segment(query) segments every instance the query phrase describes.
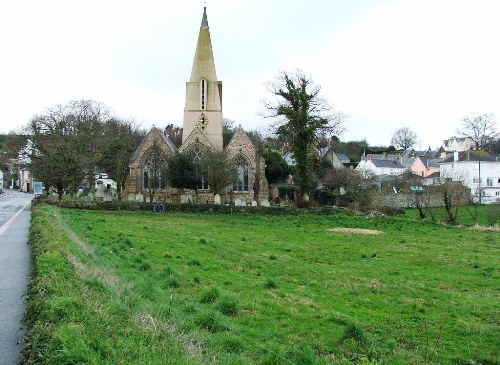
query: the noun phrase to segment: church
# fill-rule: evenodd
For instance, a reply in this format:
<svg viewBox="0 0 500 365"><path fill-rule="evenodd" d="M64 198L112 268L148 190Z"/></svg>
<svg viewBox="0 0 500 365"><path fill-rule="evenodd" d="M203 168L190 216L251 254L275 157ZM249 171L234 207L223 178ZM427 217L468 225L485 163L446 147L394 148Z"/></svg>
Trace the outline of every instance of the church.
<svg viewBox="0 0 500 365"><path fill-rule="evenodd" d="M156 143L167 157L179 152L190 151L195 158L200 158L206 152L212 150L221 151L225 149L230 159L234 162L238 175L238 181L228 188L223 197L222 203L231 203L238 200L251 205L253 200L260 202L268 199L268 185L265 176L265 162L262 156L257 156L256 149L244 131L239 127L227 145L223 146L223 135L222 102L223 88L222 83L217 77L206 10L205 6L202 18L191 74L189 80L186 84L186 93L183 123L182 145L177 149L165 132L153 127L146 136L132 156L130 167L130 173L126 183L124 196L133 201L147 201L149 185L154 180L149 177L152 148ZM168 184L168 176L156 180L158 184L154 200L160 202L180 202L181 198L176 189L171 188ZM198 202L214 202L214 197L211 193L208 185L202 182L196 194ZM257 169L260 173L259 195L255 197L254 186ZM190 195L188 201L195 201Z"/></svg>

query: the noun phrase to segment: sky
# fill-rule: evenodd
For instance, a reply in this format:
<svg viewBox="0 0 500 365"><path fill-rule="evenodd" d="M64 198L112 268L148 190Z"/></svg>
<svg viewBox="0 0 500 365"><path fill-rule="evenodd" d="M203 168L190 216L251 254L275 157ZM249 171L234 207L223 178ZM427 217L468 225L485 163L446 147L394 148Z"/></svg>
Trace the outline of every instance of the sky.
<svg viewBox="0 0 500 365"><path fill-rule="evenodd" d="M207 0L207 12L218 79L223 82L223 116L250 130L269 130L270 121L261 117L264 99L270 96L265 86L281 71L293 72L299 68L321 87L321 95L330 101L335 110L347 115L342 141L366 139L371 145L389 145L392 134L396 129L406 126L418 133L417 149L438 148L443 140L455 135L464 115L491 113L500 119L500 0L250 0ZM204 4L203 0L164 1L90 0L83 2L63 0L27 0L4 2L0 7L0 133L17 131L33 117L56 105L79 99L91 99L104 103L119 117L135 121L145 129L173 124L182 125L186 81L190 75Z"/></svg>

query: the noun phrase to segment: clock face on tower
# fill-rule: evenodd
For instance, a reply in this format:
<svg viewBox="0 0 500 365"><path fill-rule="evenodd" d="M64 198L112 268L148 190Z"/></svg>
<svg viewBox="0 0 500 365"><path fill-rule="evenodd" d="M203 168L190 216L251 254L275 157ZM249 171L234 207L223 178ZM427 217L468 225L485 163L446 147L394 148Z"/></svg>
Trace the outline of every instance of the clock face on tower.
<svg viewBox="0 0 500 365"><path fill-rule="evenodd" d="M198 125L203 129L207 126L208 122L208 117L203 113L199 116L198 121Z"/></svg>

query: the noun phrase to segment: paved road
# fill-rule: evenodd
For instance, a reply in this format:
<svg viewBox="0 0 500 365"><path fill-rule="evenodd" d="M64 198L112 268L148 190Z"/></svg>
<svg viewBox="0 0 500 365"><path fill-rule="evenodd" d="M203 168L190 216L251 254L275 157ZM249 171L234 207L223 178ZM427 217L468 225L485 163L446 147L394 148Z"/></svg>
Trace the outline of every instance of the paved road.
<svg viewBox="0 0 500 365"><path fill-rule="evenodd" d="M20 323L25 310L24 297L31 270L31 255L30 248L27 244L31 215L31 204L32 194L22 193L10 190L4 190L4 194L0 194L0 365L12 365L17 364L20 354L24 332Z"/></svg>

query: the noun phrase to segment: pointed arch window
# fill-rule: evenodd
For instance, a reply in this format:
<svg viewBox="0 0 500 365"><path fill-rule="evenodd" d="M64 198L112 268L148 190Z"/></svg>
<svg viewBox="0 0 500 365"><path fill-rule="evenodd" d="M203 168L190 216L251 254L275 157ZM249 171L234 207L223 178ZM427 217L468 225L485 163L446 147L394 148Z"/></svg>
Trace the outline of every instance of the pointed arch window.
<svg viewBox="0 0 500 365"><path fill-rule="evenodd" d="M196 146L192 148L192 153L194 161L198 163L201 161L203 152L201 148L198 146ZM199 180L198 187L196 187L200 190L208 190L209 188L208 182L206 178L203 176L204 174L200 172L199 175L200 175Z"/></svg>
<svg viewBox="0 0 500 365"><path fill-rule="evenodd" d="M167 170L166 165L163 161L159 161L152 153L146 161L143 170L143 190L156 189L165 190L167 187Z"/></svg>
<svg viewBox="0 0 500 365"><path fill-rule="evenodd" d="M242 155L238 155L235 159L235 165L237 173L237 181L233 185L233 190L239 192L245 192L249 191L249 163Z"/></svg>
<svg viewBox="0 0 500 365"><path fill-rule="evenodd" d="M204 111L206 110L207 92L207 81L204 79L203 78L200 82L200 94L201 110Z"/></svg>

